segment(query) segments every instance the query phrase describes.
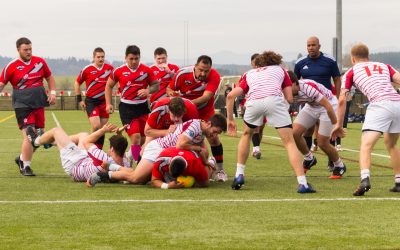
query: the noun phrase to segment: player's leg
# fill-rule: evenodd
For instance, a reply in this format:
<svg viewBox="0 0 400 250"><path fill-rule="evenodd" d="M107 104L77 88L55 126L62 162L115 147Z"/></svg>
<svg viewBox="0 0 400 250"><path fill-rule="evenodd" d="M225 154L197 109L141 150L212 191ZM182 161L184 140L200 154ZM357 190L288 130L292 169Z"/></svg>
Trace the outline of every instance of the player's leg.
<svg viewBox="0 0 400 250"><path fill-rule="evenodd" d="M83 144L84 139L89 135L87 132L82 132L77 134L71 135L69 136L70 140L75 144L79 146L77 147L81 149L85 149L85 148Z"/></svg>
<svg viewBox="0 0 400 250"><path fill-rule="evenodd" d="M384 136L384 142L387 150L390 156L391 162L395 177L395 186L389 191L396 192L400 192L400 151L397 145L397 142L400 134L398 133L385 133Z"/></svg>
<svg viewBox="0 0 400 250"><path fill-rule="evenodd" d="M38 146L46 144L56 144L59 149L61 149L73 142L71 139L62 128L56 127L47 131L43 134L39 136L31 133L29 135L31 139L32 144L36 146Z"/></svg>
<svg viewBox="0 0 400 250"><path fill-rule="evenodd" d="M212 154L216 161L216 171L217 169L216 178L217 181L224 182L228 180L228 177L224 170L223 165L223 146L220 140L218 135L211 137L207 137L207 139L210 145Z"/></svg>
<svg viewBox="0 0 400 250"><path fill-rule="evenodd" d="M253 150L252 154L256 159L260 159L261 157L260 146L261 140L260 131L260 127L258 127L254 129L254 132L251 139L253 144Z"/></svg>

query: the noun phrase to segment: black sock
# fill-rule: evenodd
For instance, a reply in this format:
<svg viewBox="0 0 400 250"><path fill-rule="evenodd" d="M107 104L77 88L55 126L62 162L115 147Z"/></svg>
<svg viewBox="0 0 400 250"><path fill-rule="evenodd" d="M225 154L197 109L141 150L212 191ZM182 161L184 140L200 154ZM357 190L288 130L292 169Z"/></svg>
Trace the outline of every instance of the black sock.
<svg viewBox="0 0 400 250"><path fill-rule="evenodd" d="M314 145L318 146L318 142L317 138L314 138L313 143Z"/></svg>
<svg viewBox="0 0 400 250"><path fill-rule="evenodd" d="M211 146L212 155L213 155L216 161L217 165L217 170L222 170L223 156L223 147L221 143L220 145L216 146Z"/></svg>
<svg viewBox="0 0 400 250"><path fill-rule="evenodd" d="M337 145L341 145L341 138L339 137L336 139Z"/></svg>
<svg viewBox="0 0 400 250"><path fill-rule="evenodd" d="M330 144L334 146L335 146L335 140L330 140Z"/></svg>
<svg viewBox="0 0 400 250"><path fill-rule="evenodd" d="M96 146L100 149L102 149L104 144L105 136L106 135L104 135L100 137L95 143Z"/></svg>
<svg viewBox="0 0 400 250"><path fill-rule="evenodd" d="M306 142L308 149L310 149L312 145L312 137L310 136L305 137L307 136L303 136Z"/></svg>
<svg viewBox="0 0 400 250"><path fill-rule="evenodd" d="M260 137L259 133L254 133L256 134L253 134L252 138L253 146L260 146Z"/></svg>

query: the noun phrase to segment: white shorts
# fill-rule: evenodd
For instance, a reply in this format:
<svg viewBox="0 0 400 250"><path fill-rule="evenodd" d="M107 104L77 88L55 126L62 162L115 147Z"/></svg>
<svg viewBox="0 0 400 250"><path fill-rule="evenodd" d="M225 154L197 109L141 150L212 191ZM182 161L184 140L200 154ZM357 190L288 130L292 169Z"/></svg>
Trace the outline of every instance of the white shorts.
<svg viewBox="0 0 400 250"><path fill-rule="evenodd" d="M244 121L250 125L259 126L263 125L264 115L266 118L268 124L276 128L286 127L292 124L292 122L288 110L288 105L284 98L279 96L270 96L265 98L253 100L249 100L245 102L246 111L244 115Z"/></svg>
<svg viewBox="0 0 400 250"><path fill-rule="evenodd" d="M72 143L69 143L68 145L60 150L60 156L62 165L64 170L68 175L72 176L72 169L80 162L84 159L88 157L88 155L86 151L79 148L76 144Z"/></svg>
<svg viewBox="0 0 400 250"><path fill-rule="evenodd" d="M333 126L325 108L322 106L312 106L307 103L300 111L296 118L294 122L303 126L308 129L316 124L319 119L319 127L318 134L329 137L333 128ZM338 107L337 98L330 102L334 110L335 114L337 113L337 105Z"/></svg>
<svg viewBox="0 0 400 250"><path fill-rule="evenodd" d="M148 160L152 162L155 162L159 155L164 149L164 148L159 145L156 140L152 140L151 142L147 144L143 152L142 158Z"/></svg>
<svg viewBox="0 0 400 250"><path fill-rule="evenodd" d="M386 101L381 101L373 103L369 105L366 112L365 119L362 129L362 131L371 130L380 132L385 133L400 133L400 102L396 101L384 100Z"/></svg>

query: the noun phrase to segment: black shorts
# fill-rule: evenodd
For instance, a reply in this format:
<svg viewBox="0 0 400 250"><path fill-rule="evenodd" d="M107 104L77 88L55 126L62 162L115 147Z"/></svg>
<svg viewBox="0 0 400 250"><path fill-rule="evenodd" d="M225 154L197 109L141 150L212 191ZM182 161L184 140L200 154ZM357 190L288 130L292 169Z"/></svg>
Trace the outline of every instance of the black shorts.
<svg viewBox="0 0 400 250"><path fill-rule="evenodd" d="M122 124L130 124L132 120L132 119L141 117L142 116L150 113L150 109L147 100L146 102L139 104L128 104L121 102L120 101L119 107L119 111L120 117Z"/></svg>

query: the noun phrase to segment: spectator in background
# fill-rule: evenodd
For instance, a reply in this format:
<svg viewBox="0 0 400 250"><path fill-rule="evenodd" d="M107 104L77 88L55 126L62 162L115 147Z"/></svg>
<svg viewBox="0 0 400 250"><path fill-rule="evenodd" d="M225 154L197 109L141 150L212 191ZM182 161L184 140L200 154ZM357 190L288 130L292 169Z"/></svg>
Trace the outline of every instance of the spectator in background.
<svg viewBox="0 0 400 250"><path fill-rule="evenodd" d="M9 81L13 88L12 102L19 128L22 132L23 138L22 146L20 155L16 157L15 161L19 168L20 173L25 176L35 176L30 166L34 150L26 134L27 128L31 127L36 132L42 133L45 126L45 116L44 107L55 104L56 100L55 81L47 64L42 58L32 55L32 43L28 38L22 37L16 41L17 50L19 54L19 58L15 59L8 64L3 70L0 77L0 93ZM43 79L47 81L50 92L48 97L44 88Z"/></svg>

